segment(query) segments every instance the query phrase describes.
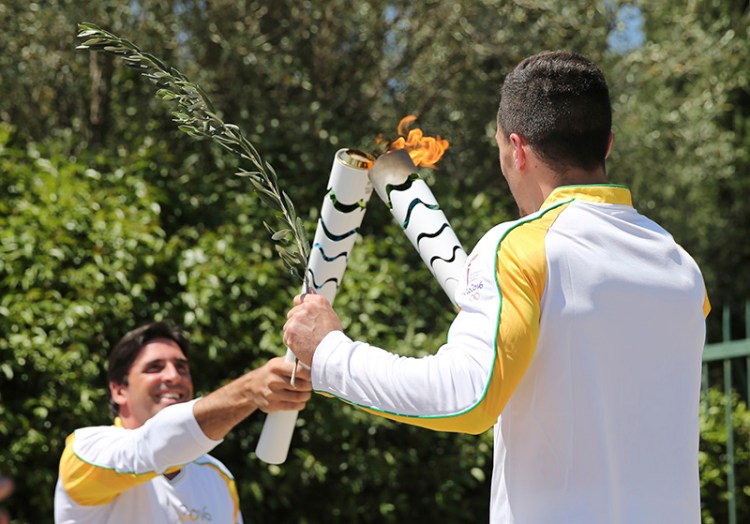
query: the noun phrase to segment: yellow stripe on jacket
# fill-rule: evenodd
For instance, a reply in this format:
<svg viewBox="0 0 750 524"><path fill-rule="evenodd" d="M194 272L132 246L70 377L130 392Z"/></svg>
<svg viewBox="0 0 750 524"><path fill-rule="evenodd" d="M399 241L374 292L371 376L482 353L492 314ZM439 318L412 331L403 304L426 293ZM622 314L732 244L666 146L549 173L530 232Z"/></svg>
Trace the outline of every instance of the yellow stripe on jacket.
<svg viewBox="0 0 750 524"><path fill-rule="evenodd" d="M234 478L227 474L227 472L213 463L206 462L204 463L196 463L196 464L209 467L213 469L217 472L227 485L228 490L234 505L234 522L237 522L240 508L239 496Z"/></svg>
<svg viewBox="0 0 750 524"><path fill-rule="evenodd" d="M520 221L503 234L497 246L495 264L495 276L500 303L497 319L493 367L483 394L479 402L460 413L443 416L405 416L362 407L365 411L396 421L435 430L479 434L493 426L527 369L534 355L538 338L541 300L546 279L546 262L544 238L548 230L568 202L566 201L526 220Z"/></svg>
<svg viewBox="0 0 750 524"><path fill-rule="evenodd" d="M66 446L61 457L59 469L60 479L66 491L75 502L80 505L89 506L106 504L113 501L119 494L140 484L147 482L157 476L156 472L141 473L119 472L114 469L95 465L85 461L72 450L75 439L75 434L70 434L66 440ZM165 473L173 473L180 470L181 466L169 468Z"/></svg>

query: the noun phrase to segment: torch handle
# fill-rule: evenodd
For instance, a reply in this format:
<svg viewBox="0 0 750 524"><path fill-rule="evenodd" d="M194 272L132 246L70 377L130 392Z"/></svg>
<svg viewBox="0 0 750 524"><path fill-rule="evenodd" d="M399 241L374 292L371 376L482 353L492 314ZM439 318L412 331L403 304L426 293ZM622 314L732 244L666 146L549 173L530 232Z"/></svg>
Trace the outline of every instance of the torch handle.
<svg viewBox="0 0 750 524"><path fill-rule="evenodd" d="M297 411L277 411L272 413L267 414L255 452L259 459L269 464L273 464L277 465L285 462L287 457L298 413ZM285 360L294 362L295 357L292 351L287 349Z"/></svg>

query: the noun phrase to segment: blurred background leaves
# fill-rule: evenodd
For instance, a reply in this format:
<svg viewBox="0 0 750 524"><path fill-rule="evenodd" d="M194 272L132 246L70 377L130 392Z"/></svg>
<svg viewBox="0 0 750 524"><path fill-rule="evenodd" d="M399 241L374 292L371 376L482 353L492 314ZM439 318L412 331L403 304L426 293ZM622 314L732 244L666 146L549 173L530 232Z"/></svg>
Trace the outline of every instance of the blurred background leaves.
<svg viewBox="0 0 750 524"><path fill-rule="evenodd" d="M102 0L97 2L0 0L0 338L0 472L16 478L17 489L8 506L19 523L50 522L57 463L67 434L81 425L108 424L104 372L108 350L128 330L151 319L174 318L190 331L195 348L191 356L197 389L203 393L283 352L280 330L298 285L276 255L263 223L275 217L257 201L248 180L234 176L238 161L213 144L189 139L171 121L169 105L153 97L153 86L113 57L75 50L77 24L87 20L128 39L182 71L208 93L222 119L238 124L274 167L312 237L335 152L343 146L374 150L377 136L393 137L401 116L416 114L419 126L452 142L438 170L423 173L467 251L493 225L518 214L499 170L494 140L497 97L502 78L521 58L544 49L567 48L585 53L601 65L609 79L615 114L615 144L609 164L610 180L631 186L637 207L663 224L702 264L713 306L739 304L750 296L749 209L744 198L750 188L749 2L662 2L486 0L398 3L386 1ZM264 415L256 412L214 452L236 475L246 520L260 522L486 522L493 437L434 433L381 420L329 399L315 398L299 419L288 462L279 467L262 464L253 453ZM384 206L372 199L335 304L350 335L407 355L430 354L445 340L452 307ZM712 430L720 421L705 410L704 518L721 522L721 493L710 485L721 465ZM710 338L719 337L719 314L709 321ZM746 436L748 419L741 415L737 431Z"/></svg>

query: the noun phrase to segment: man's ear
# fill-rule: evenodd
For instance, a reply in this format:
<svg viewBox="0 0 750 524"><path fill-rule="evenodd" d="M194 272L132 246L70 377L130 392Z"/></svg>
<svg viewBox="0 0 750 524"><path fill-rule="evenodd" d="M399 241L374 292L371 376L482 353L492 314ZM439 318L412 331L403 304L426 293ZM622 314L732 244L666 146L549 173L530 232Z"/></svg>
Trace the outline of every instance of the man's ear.
<svg viewBox="0 0 750 524"><path fill-rule="evenodd" d="M526 166L527 160L526 148L527 144L523 137L515 133L510 133L509 140L513 149L513 160L514 160L516 169L521 170Z"/></svg>
<svg viewBox="0 0 750 524"><path fill-rule="evenodd" d="M122 406L125 402L127 397L126 395L127 385L110 381L109 386L110 393L113 400L117 405Z"/></svg>
<svg viewBox="0 0 750 524"><path fill-rule="evenodd" d="M610 132L606 151L605 155L605 159L609 156L612 147L614 136L612 132Z"/></svg>

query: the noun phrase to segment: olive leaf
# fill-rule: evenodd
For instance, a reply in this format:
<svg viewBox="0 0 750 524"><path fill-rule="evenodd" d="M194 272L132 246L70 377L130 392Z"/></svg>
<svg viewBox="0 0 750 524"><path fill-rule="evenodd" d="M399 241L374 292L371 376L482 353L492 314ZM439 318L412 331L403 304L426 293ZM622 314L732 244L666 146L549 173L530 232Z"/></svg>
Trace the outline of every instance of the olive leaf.
<svg viewBox="0 0 750 524"><path fill-rule="evenodd" d="M168 66L154 55L143 52L133 43L90 23L80 23L78 37L84 41L75 49L98 51L122 57L127 66L137 70L157 86L156 97L177 105L171 113L180 130L197 139L209 139L239 157L241 161L251 164L251 170L241 168L237 175L249 178L255 192L263 203L272 209L280 212L277 216L281 225L277 229L266 224L277 251L293 276L303 281L309 254L303 224L297 215L292 202L288 195L280 189L276 172L271 165L262 158L255 147L246 137L238 126L224 122L217 114L209 98L203 90L174 68Z"/></svg>

